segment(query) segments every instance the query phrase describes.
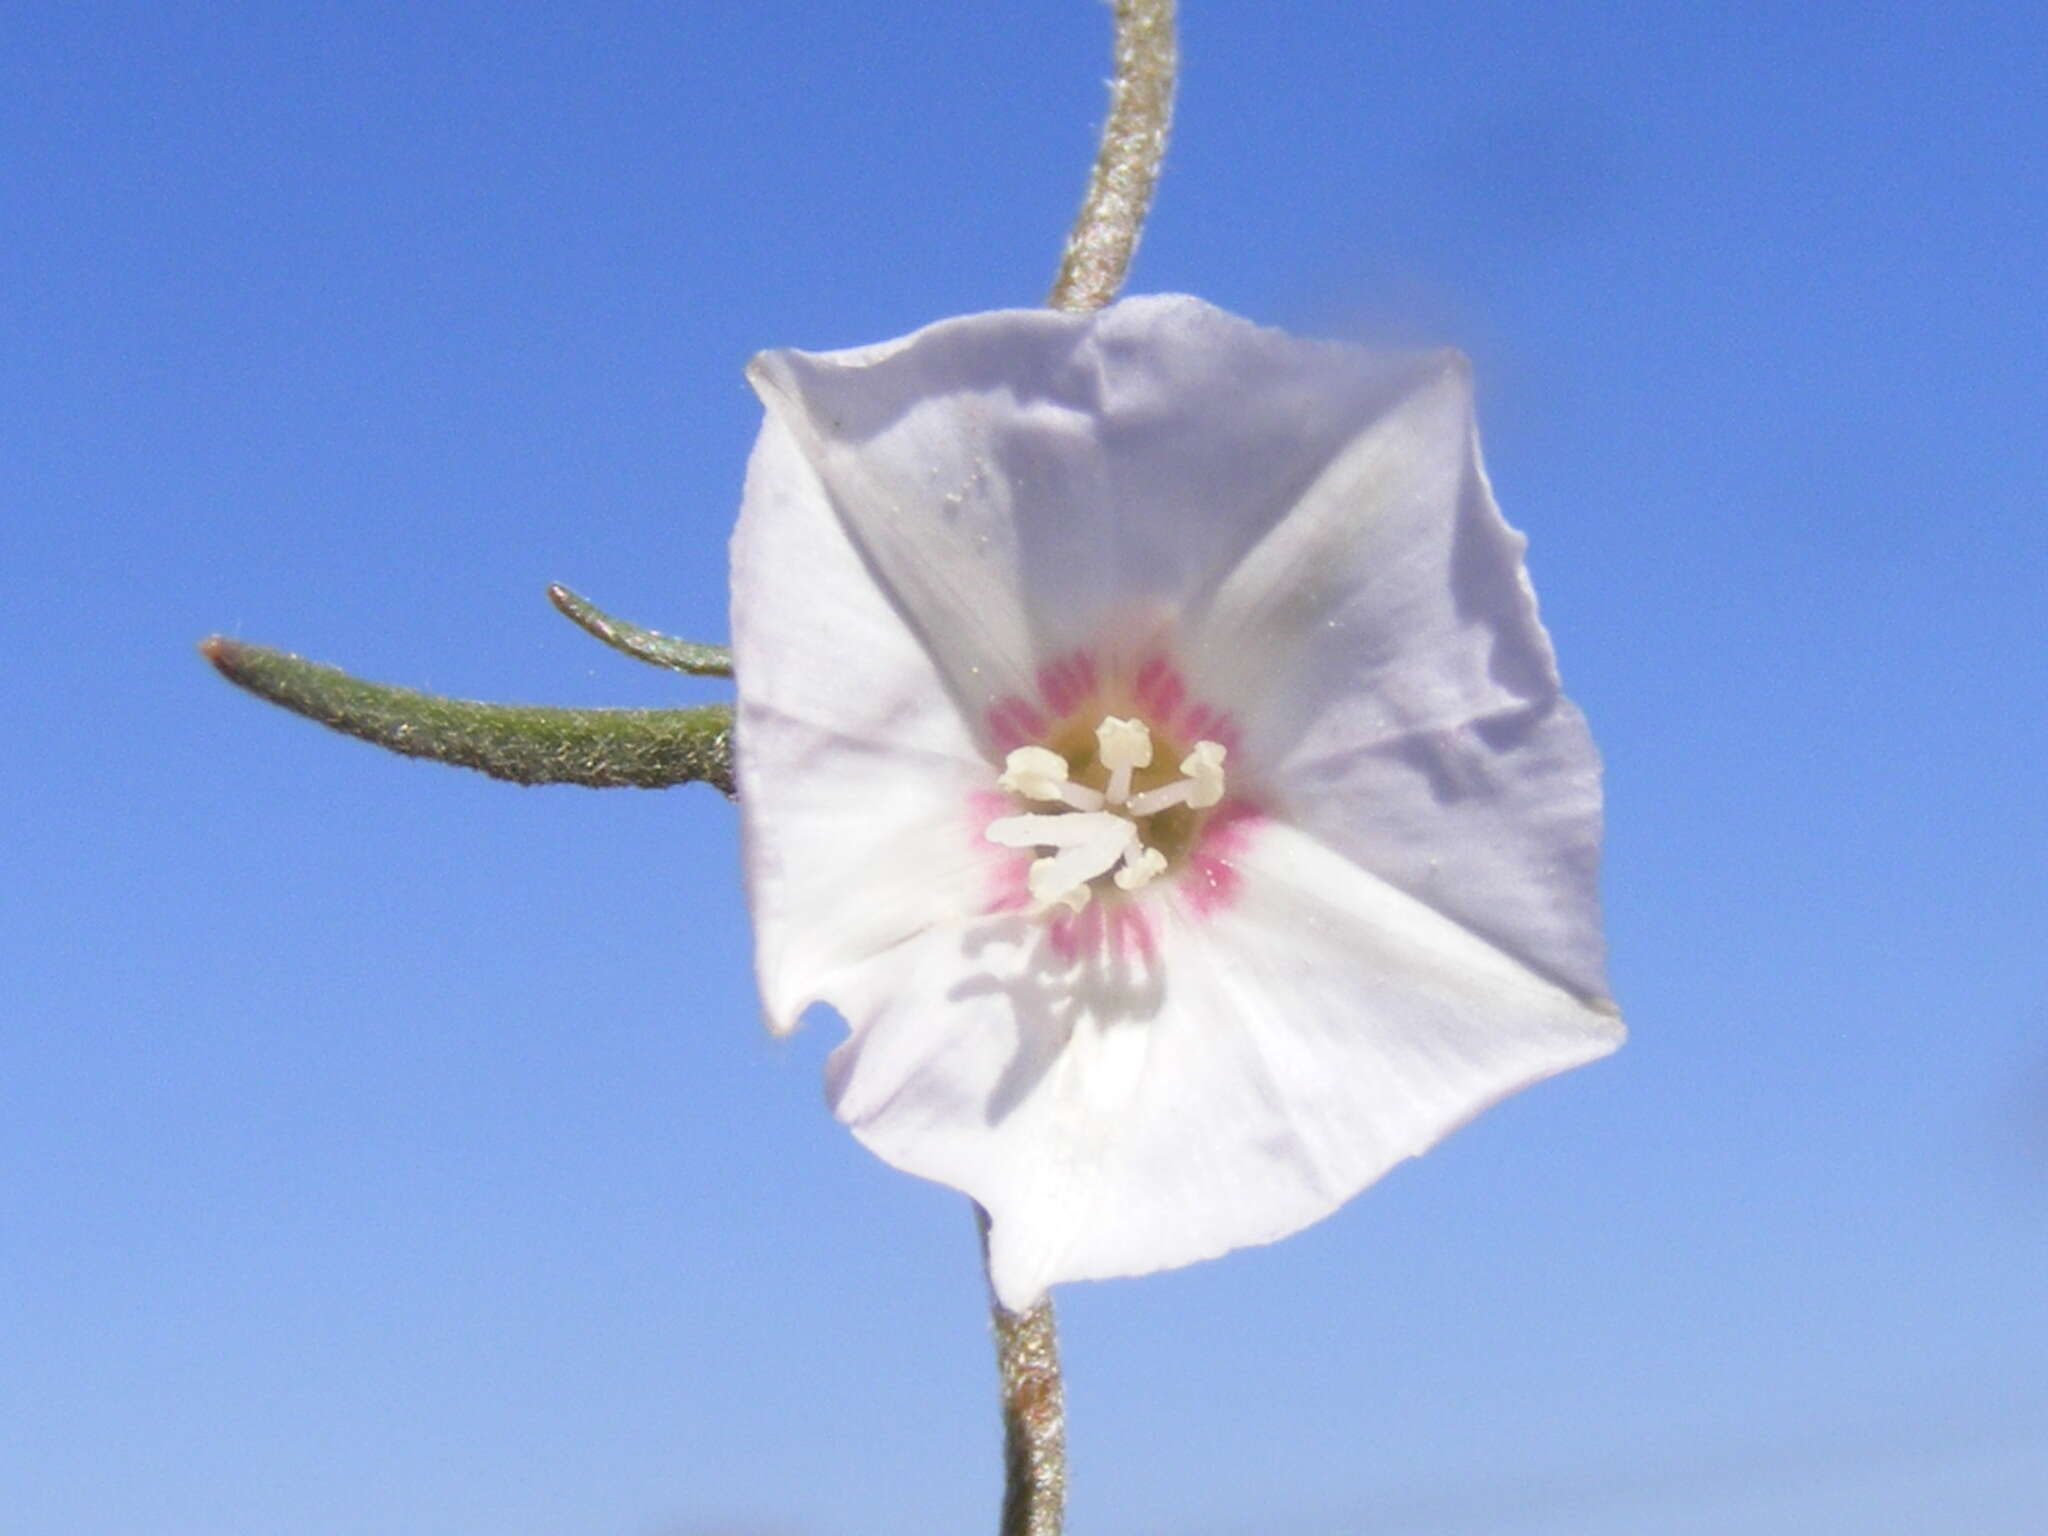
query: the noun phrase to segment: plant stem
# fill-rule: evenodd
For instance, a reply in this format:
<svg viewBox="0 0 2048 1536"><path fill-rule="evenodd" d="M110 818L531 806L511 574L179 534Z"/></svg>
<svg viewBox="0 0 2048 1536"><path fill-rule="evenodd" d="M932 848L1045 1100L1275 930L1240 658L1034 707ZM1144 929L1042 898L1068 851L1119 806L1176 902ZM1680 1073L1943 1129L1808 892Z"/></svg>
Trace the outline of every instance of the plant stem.
<svg viewBox="0 0 2048 1536"><path fill-rule="evenodd" d="M1064 1405L1054 1312L1049 1295L1023 1314L1010 1312L996 1300L991 1288L991 1317L997 1352L1004 1437L1005 1488L999 1536L1060 1536L1063 1526L1066 1479ZM986 1265L989 1217L976 1206Z"/></svg>
<svg viewBox="0 0 2048 1536"><path fill-rule="evenodd" d="M1154 193L1170 127L1177 63L1175 0L1112 0L1115 28L1110 106L1083 202L1067 242L1047 305L1059 310L1090 310L1107 305L1121 288Z"/></svg>

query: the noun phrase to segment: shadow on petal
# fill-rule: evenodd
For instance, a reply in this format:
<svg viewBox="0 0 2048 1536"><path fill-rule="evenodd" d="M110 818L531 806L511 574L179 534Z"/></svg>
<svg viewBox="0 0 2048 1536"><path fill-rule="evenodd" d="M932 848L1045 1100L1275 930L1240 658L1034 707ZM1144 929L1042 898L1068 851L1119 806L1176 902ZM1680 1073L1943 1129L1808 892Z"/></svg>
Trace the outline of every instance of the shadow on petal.
<svg viewBox="0 0 2048 1536"><path fill-rule="evenodd" d="M1426 781L1434 802L1443 806L1500 792L1501 758L1524 745L1554 710L1554 702L1546 699L1474 719L1463 727L1421 728L1391 739L1372 750L1410 767Z"/></svg>
<svg viewBox="0 0 2048 1536"><path fill-rule="evenodd" d="M962 936L962 952L972 974L947 992L950 1003L997 996L1009 1005L1017 1048L990 1092L984 1114L990 1126L1000 1124L1035 1092L1081 1027L1088 1024L1101 1031L1142 1026L1157 1016L1165 997L1164 976L1158 964L1148 916L1139 904L1097 904L1074 916L988 929ZM988 966L981 956L998 943L1029 946L1022 965L1013 968Z"/></svg>

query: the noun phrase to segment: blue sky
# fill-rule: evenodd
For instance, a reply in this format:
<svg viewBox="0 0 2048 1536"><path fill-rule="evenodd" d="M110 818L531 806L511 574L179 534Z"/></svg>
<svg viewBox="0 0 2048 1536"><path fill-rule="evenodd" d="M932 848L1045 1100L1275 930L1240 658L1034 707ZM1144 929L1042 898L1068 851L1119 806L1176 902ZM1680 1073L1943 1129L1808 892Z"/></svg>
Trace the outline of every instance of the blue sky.
<svg viewBox="0 0 2048 1536"><path fill-rule="evenodd" d="M1086 0L970 5L42 5L30 0L0 51L0 489L8 841L0 945L13 999L0 1043L0 1456L8 1529L36 1536L879 1536L992 1529L997 1440L979 1279L965 1202L878 1165L828 1119L816 1080L836 1025L773 1043L756 1028L731 812L712 792L520 791L344 742L234 695L191 651L215 629L450 693L568 703L664 704L718 695L605 653L545 608L550 579L677 634L723 638L724 547L757 414L738 369L761 346L844 346L1043 296L1103 107L1107 19ZM1613 980L1635 1034L1619 1056L1510 1101L1298 1239L1175 1274L1064 1291L1076 1531L1165 1536L1687 1536L1697 1533L2034 1533L2048 1495L2048 992L2045 811L2048 143L2038 106L2048 24L2022 6L1293 5L1187 0L1180 124L1132 289L1184 291L1308 334L1457 343L1475 356L1490 467L1609 770Z"/></svg>

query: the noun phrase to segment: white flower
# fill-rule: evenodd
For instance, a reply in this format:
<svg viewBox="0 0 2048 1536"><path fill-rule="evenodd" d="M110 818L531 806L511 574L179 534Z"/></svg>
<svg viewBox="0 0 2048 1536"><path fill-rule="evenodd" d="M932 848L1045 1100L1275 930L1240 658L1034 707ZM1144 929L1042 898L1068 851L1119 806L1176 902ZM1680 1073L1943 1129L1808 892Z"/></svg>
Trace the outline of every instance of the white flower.
<svg viewBox="0 0 2048 1536"><path fill-rule="evenodd" d="M1623 1032L1606 994L1597 908L1598 761L1580 715L1562 696L1514 534L1500 519L1478 458L1466 364L1453 353L1391 355L1289 338L1183 297L1148 297L1085 315L1020 310L948 320L896 342L838 353L763 353L749 371L767 409L733 546L738 775L760 987L771 1029L792 1030L809 1002L830 1002L851 1026L828 1067L830 1103L861 1140L892 1165L962 1190L990 1211L992 1280L1005 1306L1025 1308L1052 1282L1155 1271L1294 1233L1509 1092L1614 1049Z"/></svg>

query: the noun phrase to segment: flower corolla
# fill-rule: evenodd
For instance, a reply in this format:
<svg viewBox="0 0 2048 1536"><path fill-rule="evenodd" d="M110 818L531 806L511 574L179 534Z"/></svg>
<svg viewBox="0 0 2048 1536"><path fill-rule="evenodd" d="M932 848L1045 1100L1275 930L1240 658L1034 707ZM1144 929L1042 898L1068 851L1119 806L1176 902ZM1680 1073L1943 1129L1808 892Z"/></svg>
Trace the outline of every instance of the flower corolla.
<svg viewBox="0 0 2048 1536"><path fill-rule="evenodd" d="M770 1028L787 1032L811 1002L829 1002L850 1026L827 1066L828 1100L860 1140L892 1165L964 1191L990 1213L990 1278L1003 1305L1022 1310L1055 1281L1153 1272L1299 1231L1505 1094L1614 1049L1623 1032L1606 990L1595 884L1600 818L1599 763L1581 716L1563 696L1514 533L1500 518L1478 455L1467 366L1455 353L1390 353L1294 339L1182 296L1132 298L1090 315L1016 310L947 320L891 343L831 353L764 352L748 372L766 407L733 546L737 773L759 985Z"/></svg>

